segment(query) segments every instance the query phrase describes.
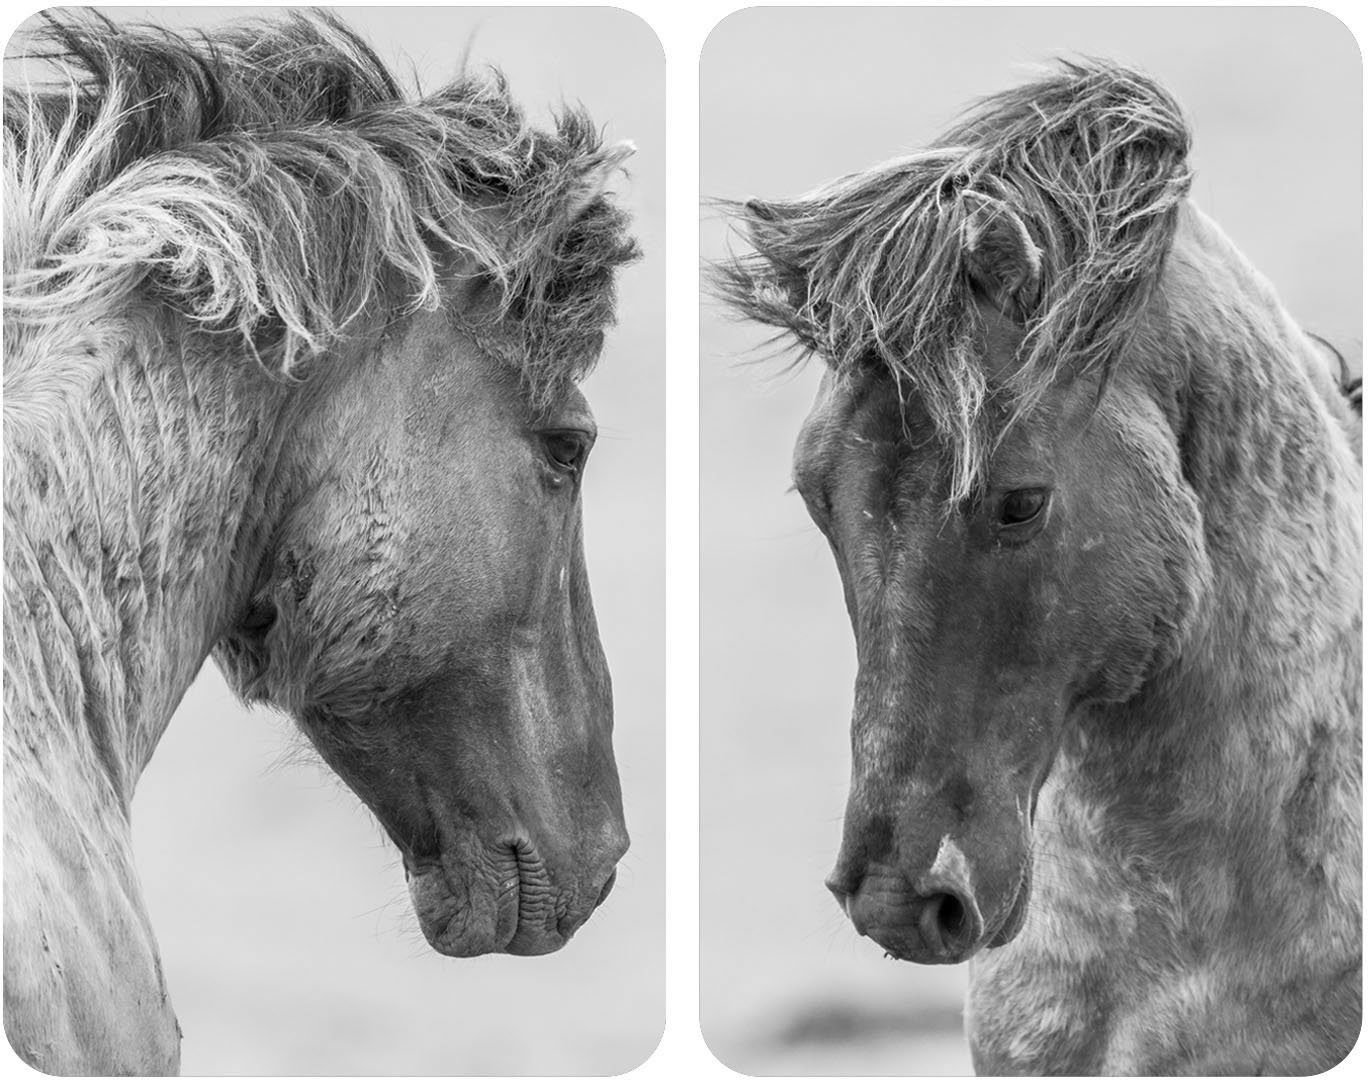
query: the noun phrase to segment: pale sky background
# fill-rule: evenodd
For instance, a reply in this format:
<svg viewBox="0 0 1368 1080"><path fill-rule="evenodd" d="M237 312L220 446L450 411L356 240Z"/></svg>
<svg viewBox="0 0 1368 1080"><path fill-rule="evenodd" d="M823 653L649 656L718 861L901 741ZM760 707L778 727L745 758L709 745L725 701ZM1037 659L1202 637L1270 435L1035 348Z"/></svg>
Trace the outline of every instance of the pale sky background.
<svg viewBox="0 0 1368 1080"><path fill-rule="evenodd" d="M821 883L836 859L849 770L848 727L856 659L839 581L829 549L788 487L791 447L821 374L815 366L786 376L778 364L749 366L742 359L764 355L765 329L734 323L705 298L701 325L702 1019L709 1046L734 1068L755 1073L933 1074L971 1071L957 1016L967 970L894 963L853 931ZM714 28L701 59L701 189L704 197L794 196L826 180L925 145L973 98L1025 80L1031 64L1079 53L1128 62L1162 79L1184 107L1195 134L1193 196L1273 282L1294 316L1341 347L1357 366L1361 349L1361 66L1354 38L1337 20L1315 9L748 8ZM705 259L723 255L725 227L705 210L701 249Z"/></svg>
<svg viewBox="0 0 1368 1080"><path fill-rule="evenodd" d="M663 255L664 128L662 51L651 30L634 16L614 9L350 8L342 14L404 79L413 67L430 90L451 78L474 31L473 63L502 66L519 101L543 122L560 101L583 101L610 141L629 137L639 146L620 198L631 209L645 259L620 274L620 326L611 333L600 368L584 385L602 433L584 481L586 553L600 629L614 684L617 753L632 844L611 897L562 952L539 958L497 956L455 961L428 948L412 916L400 859L362 804L310 754L286 717L238 706L211 663L185 698L139 787L133 806L135 849L174 1004L184 1033L182 1067L185 1074L616 1074L643 1061L658 1042L664 1019L663 626ZM150 19L165 25L198 28L271 9L123 9L105 9L117 19Z"/></svg>

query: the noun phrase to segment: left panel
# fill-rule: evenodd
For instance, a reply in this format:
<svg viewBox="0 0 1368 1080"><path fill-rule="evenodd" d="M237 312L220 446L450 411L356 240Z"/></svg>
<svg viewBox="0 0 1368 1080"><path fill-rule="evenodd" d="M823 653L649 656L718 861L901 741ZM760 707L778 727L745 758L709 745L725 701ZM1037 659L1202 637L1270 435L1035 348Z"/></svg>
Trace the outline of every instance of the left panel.
<svg viewBox="0 0 1368 1080"><path fill-rule="evenodd" d="M346 8L329 18L307 8L57 8L22 23L6 45L4 296L5 1029L18 1056L50 1074L424 1075L619 1074L649 1057L664 1026L664 79L662 48L645 22L614 8Z"/></svg>

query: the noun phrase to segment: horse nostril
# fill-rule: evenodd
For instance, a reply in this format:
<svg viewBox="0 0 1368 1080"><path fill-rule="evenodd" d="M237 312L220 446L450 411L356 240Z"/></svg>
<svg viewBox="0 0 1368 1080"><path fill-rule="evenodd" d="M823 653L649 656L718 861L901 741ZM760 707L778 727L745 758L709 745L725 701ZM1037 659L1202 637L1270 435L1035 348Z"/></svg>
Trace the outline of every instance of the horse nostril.
<svg viewBox="0 0 1368 1080"><path fill-rule="evenodd" d="M922 909L917 921L922 936L927 945L938 951L958 951L971 945L979 932L974 925L974 920L969 907L963 898L953 893L944 892L930 895L922 900Z"/></svg>
<svg viewBox="0 0 1368 1080"><path fill-rule="evenodd" d="M941 900L939 913L939 921L950 937L956 937L963 928L966 917L964 906L955 896L945 895Z"/></svg>

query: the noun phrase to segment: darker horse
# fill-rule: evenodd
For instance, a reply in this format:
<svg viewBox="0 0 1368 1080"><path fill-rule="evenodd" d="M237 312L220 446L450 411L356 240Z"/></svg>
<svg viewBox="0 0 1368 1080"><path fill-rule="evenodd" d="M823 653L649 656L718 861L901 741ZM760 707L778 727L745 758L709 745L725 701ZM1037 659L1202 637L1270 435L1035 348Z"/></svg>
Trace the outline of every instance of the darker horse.
<svg viewBox="0 0 1368 1080"><path fill-rule="evenodd" d="M135 786L180 698L211 651L240 694L290 711L326 761L371 808L401 853L418 921L433 948L452 957L559 949L606 896L627 843L611 740L611 694L586 580L578 498L595 422L576 384L595 362L614 311L614 270L635 255L623 215L602 192L627 151L602 145L587 115L567 110L552 131L531 128L499 78L466 78L419 100L408 100L372 50L332 18L305 16L191 37L68 14L51 19L34 46L49 81L5 90L5 724L4 993L6 1033L22 1058L49 1073L173 1072L180 1041L133 862L129 814Z"/></svg>
<svg viewBox="0 0 1368 1080"><path fill-rule="evenodd" d="M719 290L741 313L790 335L828 365L815 405L796 442L795 482L836 557L857 644L852 781L840 855L828 884L858 930L895 957L925 963L971 962L967 1025L977 1069L991 1073L1317 1073L1344 1058L1360 1028L1360 476L1358 421L1340 390L1338 371L1217 227L1187 200L1189 133L1172 98L1143 75L1089 61L985 101L927 151L845 178L796 201L739 206L756 252L718 268Z"/></svg>

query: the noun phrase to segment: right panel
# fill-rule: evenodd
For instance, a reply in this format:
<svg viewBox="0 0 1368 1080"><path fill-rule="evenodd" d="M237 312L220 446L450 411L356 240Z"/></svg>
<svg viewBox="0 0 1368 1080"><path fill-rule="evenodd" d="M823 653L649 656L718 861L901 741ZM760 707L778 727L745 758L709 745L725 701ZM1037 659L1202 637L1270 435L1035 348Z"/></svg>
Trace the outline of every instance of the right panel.
<svg viewBox="0 0 1368 1080"><path fill-rule="evenodd" d="M709 1046L727 1066L752 1074L1309 1074L1336 1065L1359 1034L1361 549L1358 376L1361 366L1361 58L1350 31L1316 9L766 9L735 13L710 34L701 64L702 249L708 267L701 322L702 1024Z"/></svg>

